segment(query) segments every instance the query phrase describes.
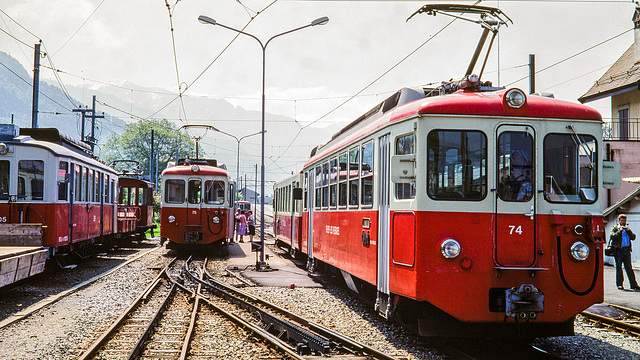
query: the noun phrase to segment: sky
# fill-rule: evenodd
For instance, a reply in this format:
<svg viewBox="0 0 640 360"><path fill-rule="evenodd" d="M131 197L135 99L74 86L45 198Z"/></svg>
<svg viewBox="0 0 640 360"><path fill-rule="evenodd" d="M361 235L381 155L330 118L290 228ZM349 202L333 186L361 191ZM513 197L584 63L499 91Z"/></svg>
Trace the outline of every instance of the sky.
<svg viewBox="0 0 640 360"><path fill-rule="evenodd" d="M90 0L3 0L0 4L0 49L18 59L29 72L33 65L33 46L40 38L64 85L87 87L84 103L91 104L91 86L110 84L133 94L132 84L190 96L223 99L247 110L260 111L262 83L262 49L256 40L224 28L197 22L198 15L205 15L229 27L241 29L265 42L274 35L309 24L315 19L326 16L331 20L325 25L305 28L273 39L266 48L266 111L294 119L289 130L279 134L267 133L267 144L270 150L267 171L273 171L270 180L300 169L311 147L329 140L338 124L347 124L400 88L436 83L463 76L481 33L480 25L459 20L444 28L452 20L448 16L419 14L407 21L408 17L426 3L473 3L469 1L352 1L236 0L146 0L142 1ZM556 98L576 102L633 42L632 17L635 6L632 1L533 1L483 1L479 5L498 7L514 21L501 28L482 79L507 87L518 87L528 92L528 54L535 54L537 71L560 62L536 75L536 91L552 92ZM179 123L203 123L212 119L194 109L172 106L158 113ZM248 123L209 123L239 137L259 131L259 121ZM242 141L253 148L245 151L257 162L259 136ZM602 100L588 104L610 118L609 100ZM40 78L53 81L53 72L43 68ZM304 134L292 143L291 139L300 131ZM140 113L134 115L144 118L155 115ZM254 166L240 167L244 173ZM204 145L214 147L216 140ZM225 161L235 164L235 158Z"/></svg>

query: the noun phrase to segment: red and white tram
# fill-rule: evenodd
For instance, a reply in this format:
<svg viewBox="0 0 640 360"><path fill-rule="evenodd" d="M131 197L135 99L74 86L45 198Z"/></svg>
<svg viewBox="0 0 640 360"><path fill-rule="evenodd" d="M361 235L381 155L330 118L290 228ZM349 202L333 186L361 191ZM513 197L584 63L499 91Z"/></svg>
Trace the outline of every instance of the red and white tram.
<svg viewBox="0 0 640 360"><path fill-rule="evenodd" d="M168 247L174 247L181 244L200 245L206 245L224 241L233 237L234 207L234 183L230 181L227 171L224 167L218 167L216 160L203 160L181 159L175 166L169 167L162 172L163 190L163 196L161 205L161 237L165 240L169 240Z"/></svg>
<svg viewBox="0 0 640 360"><path fill-rule="evenodd" d="M118 177L114 170L96 159L87 146L61 133L56 128L21 129L11 124L1 124L0 129L0 219L1 223L16 224L27 223L40 224L42 228L42 238L41 245L49 249L49 258L59 254L74 253L81 256L90 255L95 249L94 244L107 242L111 240L116 229L116 193Z"/></svg>
<svg viewBox="0 0 640 360"><path fill-rule="evenodd" d="M494 89L471 75L451 89L402 89L333 136L330 142L313 150L301 173L274 185L277 239L303 251L311 267L319 263L341 270L349 287L357 291L374 290L377 310L384 316L400 320L426 336L487 336L524 337L572 335L574 315L603 299L602 251L604 238L602 183L609 183L602 159L602 115L588 107L541 96L527 95L519 89ZM295 201L293 188L302 187L302 201Z"/></svg>
<svg viewBox="0 0 640 360"><path fill-rule="evenodd" d="M133 238L137 240L142 240L146 238L145 234L148 230L157 228L153 221L154 214L153 207L154 203L153 194L153 190L154 184L148 181L142 179L138 176L133 174L121 174L119 178L118 215L118 232L117 236L121 238Z"/></svg>

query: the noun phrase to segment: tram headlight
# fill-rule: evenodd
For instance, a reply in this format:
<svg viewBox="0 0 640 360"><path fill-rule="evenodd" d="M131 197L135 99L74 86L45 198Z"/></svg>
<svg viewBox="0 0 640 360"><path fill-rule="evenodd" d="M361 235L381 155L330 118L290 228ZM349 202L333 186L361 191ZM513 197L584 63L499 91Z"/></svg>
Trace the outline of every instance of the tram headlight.
<svg viewBox="0 0 640 360"><path fill-rule="evenodd" d="M576 235L580 236L584 234L584 226L579 224L575 226L573 230Z"/></svg>
<svg viewBox="0 0 640 360"><path fill-rule="evenodd" d="M4 155L8 153L9 151L9 149L7 145L3 142L1 143L0 144L0 155Z"/></svg>
<svg viewBox="0 0 640 360"><path fill-rule="evenodd" d="M458 257L461 252L461 246L458 241L457 241L453 239L448 239L444 241L443 241L441 245L441 252L444 257L448 259L452 259Z"/></svg>
<svg viewBox="0 0 640 360"><path fill-rule="evenodd" d="M526 102L526 97L523 91L519 89L510 89L505 95L505 101L509 107L516 109L521 108Z"/></svg>
<svg viewBox="0 0 640 360"><path fill-rule="evenodd" d="M212 218L212 222L215 224L221 223L220 222L220 221L219 217L215 216Z"/></svg>
<svg viewBox="0 0 640 360"><path fill-rule="evenodd" d="M200 172L198 171L200 170L198 165L192 165L191 170L194 173Z"/></svg>
<svg viewBox="0 0 640 360"><path fill-rule="evenodd" d="M168 217L169 224L170 223L174 223L176 219L175 220L175 216L172 215Z"/></svg>
<svg viewBox="0 0 640 360"><path fill-rule="evenodd" d="M584 243L579 241L574 243L571 247L571 254L574 259L579 261L583 261L587 259L589 255L589 247Z"/></svg>

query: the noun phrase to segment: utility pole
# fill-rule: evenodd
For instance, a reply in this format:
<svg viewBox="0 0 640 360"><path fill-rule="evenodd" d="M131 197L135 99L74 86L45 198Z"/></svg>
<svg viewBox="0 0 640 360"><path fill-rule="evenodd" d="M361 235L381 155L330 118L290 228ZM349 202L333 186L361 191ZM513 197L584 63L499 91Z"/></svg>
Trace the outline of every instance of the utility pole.
<svg viewBox="0 0 640 360"><path fill-rule="evenodd" d="M86 107L84 108L73 109L72 111L81 113L81 140L91 146L91 150L93 151L94 147L97 142L95 136L95 118L104 118L104 112L100 115L96 115L95 108L96 98L95 94L93 97L92 108L90 109ZM87 117L91 118L91 135L85 137L85 123Z"/></svg>
<svg viewBox="0 0 640 360"><path fill-rule="evenodd" d="M149 182L153 181L154 173L153 169L154 169L154 143L154 129L152 129L151 132L151 148L149 168L149 175L150 177Z"/></svg>
<svg viewBox="0 0 640 360"><path fill-rule="evenodd" d="M32 102L32 128L38 128L38 107L39 85L39 75L40 59L40 55L41 41L35 45L34 56L34 66Z"/></svg>
<svg viewBox="0 0 640 360"><path fill-rule="evenodd" d="M535 92L535 54L529 54L529 78L530 94L536 93Z"/></svg>
<svg viewBox="0 0 640 360"><path fill-rule="evenodd" d="M258 181L257 172L257 164L255 164L255 174L254 191L254 208L257 212L257 179Z"/></svg>

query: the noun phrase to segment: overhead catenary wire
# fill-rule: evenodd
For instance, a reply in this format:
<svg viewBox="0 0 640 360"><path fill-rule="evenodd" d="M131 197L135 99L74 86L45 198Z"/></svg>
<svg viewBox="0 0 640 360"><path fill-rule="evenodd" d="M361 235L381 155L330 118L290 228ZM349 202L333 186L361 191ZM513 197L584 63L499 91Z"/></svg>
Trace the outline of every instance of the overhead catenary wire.
<svg viewBox="0 0 640 360"><path fill-rule="evenodd" d="M91 18L103 4L105 0L102 0L93 11L74 33L57 49L51 56L54 56L67 45L84 26Z"/></svg>
<svg viewBox="0 0 640 360"><path fill-rule="evenodd" d="M167 107L180 97L185 92L195 84L208 70L220 57L235 41L241 34L239 32L223 49L194 79L186 86L184 90L181 90L180 94L176 96L166 104L145 118L150 118L154 116ZM256 12L256 14L250 18L250 19L240 31L244 31L258 15L262 13L278 1L279 0L274 0L260 11Z"/></svg>
<svg viewBox="0 0 640 360"><path fill-rule="evenodd" d="M567 57L556 62L539 70L534 71L536 75L543 72L558 65L595 48L600 46L621 36L633 30L633 28L624 31L614 36L600 42L596 44ZM506 85L506 87L510 86L520 81L527 79L529 77L528 75L513 81Z"/></svg>
<svg viewBox="0 0 640 360"><path fill-rule="evenodd" d="M448 23L413 50L372 81L366 85L360 90L343 102L315 120L301 127L288 145L293 144L303 130L323 119L337 110L349 102L361 93L377 82L423 47L455 22L458 18L454 18L448 22ZM474 6L482 1L480 0L474 2ZM284 154L288 151L289 147L282 153ZM276 161L283 155L281 154L275 161Z"/></svg>

